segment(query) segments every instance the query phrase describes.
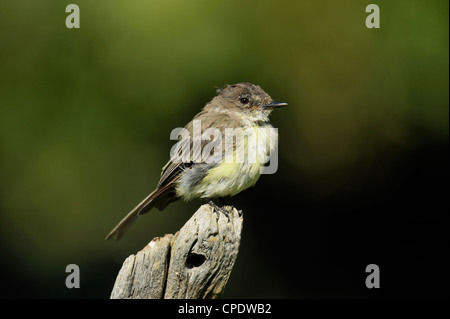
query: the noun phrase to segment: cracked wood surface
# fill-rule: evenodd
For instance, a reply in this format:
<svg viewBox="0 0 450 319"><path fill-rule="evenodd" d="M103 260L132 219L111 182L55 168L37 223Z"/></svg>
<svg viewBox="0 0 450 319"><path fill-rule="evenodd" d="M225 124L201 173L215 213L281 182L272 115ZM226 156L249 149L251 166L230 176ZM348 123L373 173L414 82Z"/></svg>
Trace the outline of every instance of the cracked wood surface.
<svg viewBox="0 0 450 319"><path fill-rule="evenodd" d="M242 212L228 206L223 207L229 212L228 217L222 213L217 213L209 204L201 206L182 228L174 235L169 234L162 237L156 237L138 253L130 256L125 260L117 278L111 294L111 299L178 299L182 298L191 299L219 298L223 293L238 253L243 222Z"/></svg>

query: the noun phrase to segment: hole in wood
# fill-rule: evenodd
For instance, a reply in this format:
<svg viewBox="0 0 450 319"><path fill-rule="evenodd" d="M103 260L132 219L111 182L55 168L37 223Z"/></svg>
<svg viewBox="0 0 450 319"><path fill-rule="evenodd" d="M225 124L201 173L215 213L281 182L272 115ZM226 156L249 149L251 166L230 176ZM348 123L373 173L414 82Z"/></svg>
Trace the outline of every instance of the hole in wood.
<svg viewBox="0 0 450 319"><path fill-rule="evenodd" d="M201 266L205 261L206 259L207 258L203 255L193 253L189 255L186 260L186 268L190 269Z"/></svg>

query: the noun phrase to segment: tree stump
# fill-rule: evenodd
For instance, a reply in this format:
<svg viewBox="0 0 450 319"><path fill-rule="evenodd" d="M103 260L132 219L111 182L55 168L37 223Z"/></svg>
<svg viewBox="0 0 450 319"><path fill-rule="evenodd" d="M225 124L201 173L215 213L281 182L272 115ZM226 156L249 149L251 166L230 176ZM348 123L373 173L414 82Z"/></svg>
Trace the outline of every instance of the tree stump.
<svg viewBox="0 0 450 319"><path fill-rule="evenodd" d="M209 204L201 206L182 228L174 235L168 234L163 237L156 237L137 254L129 256L124 262L115 282L111 295L111 299L197 299L218 298L222 295L238 253L243 222L242 212L228 206L222 207L228 211L228 217L223 213L218 213Z"/></svg>

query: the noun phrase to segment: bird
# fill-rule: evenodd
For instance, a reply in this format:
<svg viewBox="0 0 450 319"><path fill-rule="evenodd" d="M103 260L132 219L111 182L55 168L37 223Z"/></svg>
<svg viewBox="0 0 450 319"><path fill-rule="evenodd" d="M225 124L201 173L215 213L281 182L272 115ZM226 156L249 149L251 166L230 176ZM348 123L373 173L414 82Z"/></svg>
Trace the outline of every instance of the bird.
<svg viewBox="0 0 450 319"><path fill-rule="evenodd" d="M286 102L275 102L259 85L243 82L218 88L216 96L181 130L186 138L179 138L176 147L172 147L171 158L162 169L161 176L155 190L146 197L123 218L104 239L120 239L138 217L153 208L164 210L168 204L181 198L186 201L197 199L205 199L217 211L226 213L222 208L215 204L212 199L221 199L227 196L233 196L255 185L261 174L261 169L268 161L278 144L278 133L269 120L269 116L273 110L287 106Z"/></svg>

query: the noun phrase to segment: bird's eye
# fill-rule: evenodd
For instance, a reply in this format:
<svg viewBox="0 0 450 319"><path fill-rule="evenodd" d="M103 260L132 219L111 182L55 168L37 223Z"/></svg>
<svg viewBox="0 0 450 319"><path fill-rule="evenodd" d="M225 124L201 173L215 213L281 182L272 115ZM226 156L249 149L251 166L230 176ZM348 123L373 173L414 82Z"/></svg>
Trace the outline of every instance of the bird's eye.
<svg viewBox="0 0 450 319"><path fill-rule="evenodd" d="M249 103L249 99L247 98L243 97L239 99L242 104L248 104Z"/></svg>

